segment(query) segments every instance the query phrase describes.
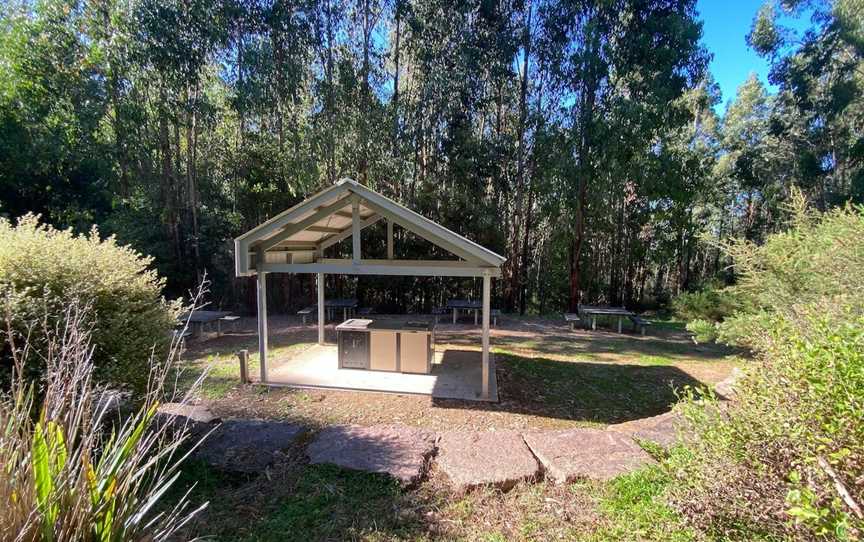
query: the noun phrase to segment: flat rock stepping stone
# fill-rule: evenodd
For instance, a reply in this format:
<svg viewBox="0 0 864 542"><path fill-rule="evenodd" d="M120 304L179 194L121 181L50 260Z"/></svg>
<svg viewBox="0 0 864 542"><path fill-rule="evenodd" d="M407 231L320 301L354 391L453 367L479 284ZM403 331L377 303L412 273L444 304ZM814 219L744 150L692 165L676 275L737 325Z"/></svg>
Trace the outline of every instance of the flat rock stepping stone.
<svg viewBox="0 0 864 542"><path fill-rule="evenodd" d="M525 433L524 438L527 445L542 464L547 477L557 483L567 483L578 479L587 478L606 480L654 462L655 461L629 437L618 432L583 428L568 430Z"/></svg>
<svg viewBox="0 0 864 542"><path fill-rule="evenodd" d="M307 454L312 464L332 464L343 468L374 473L388 474L405 486L418 482L426 471L429 459L436 449L436 435L427 430L399 425L378 425L369 427L355 426L332 426L321 430L307 448Z"/></svg>
<svg viewBox="0 0 864 542"><path fill-rule="evenodd" d="M729 376L715 385L715 391L721 400L725 399L726 400L734 399L735 393L735 389L739 380L743 377L743 371L739 368L735 366Z"/></svg>
<svg viewBox="0 0 864 542"><path fill-rule="evenodd" d="M305 429L301 426L277 421L255 420L230 420L223 423L207 436L196 452L196 456L214 467L228 471L248 473L260 472L276 460L285 456L285 450L292 445Z"/></svg>
<svg viewBox="0 0 864 542"><path fill-rule="evenodd" d="M185 418L193 422L208 424L219 421L218 417L214 415L206 405L198 405L179 403L166 403L159 406L157 410L158 414L166 416L175 416L179 418Z"/></svg>
<svg viewBox="0 0 864 542"><path fill-rule="evenodd" d="M665 448L669 447L677 441L679 434L686 433L686 422L679 413L672 411L653 417L634 420L609 426L607 429L641 440L654 442Z"/></svg>
<svg viewBox="0 0 864 542"><path fill-rule="evenodd" d="M508 490L521 481L539 479L541 472L539 465L520 434L514 431L475 432L471 431L452 431L442 435L436 460L438 466L447 476L456 489L461 492L480 486L492 486Z"/></svg>
<svg viewBox="0 0 864 542"><path fill-rule="evenodd" d="M179 403L166 403L158 406L156 417L157 423L167 423L171 431L178 432L187 430L190 441L196 441L208 433L220 419L210 411L206 405L198 405Z"/></svg>

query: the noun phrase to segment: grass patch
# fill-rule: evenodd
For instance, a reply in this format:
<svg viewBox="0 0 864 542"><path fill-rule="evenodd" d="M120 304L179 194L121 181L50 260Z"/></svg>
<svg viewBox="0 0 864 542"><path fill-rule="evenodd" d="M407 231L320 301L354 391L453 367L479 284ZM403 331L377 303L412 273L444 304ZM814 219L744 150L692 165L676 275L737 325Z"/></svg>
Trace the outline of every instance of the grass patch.
<svg viewBox="0 0 864 542"><path fill-rule="evenodd" d="M256 524L242 539L253 541L290 541L307 542L315 540L368 540L417 539L422 526L418 518L398 505L404 495L397 482L385 476L349 471L326 465L306 466L297 480L291 495L284 497L273 506L266 518Z"/></svg>
<svg viewBox="0 0 864 542"><path fill-rule="evenodd" d="M692 376L671 364L655 363L648 365L631 365L585 362L570 362L540 358L530 358L501 353L496 360L499 372L499 393L507 394L506 400L520 403L526 411L557 418L605 424L652 416L665 412L678 401L676 390L700 384Z"/></svg>
<svg viewBox="0 0 864 542"><path fill-rule="evenodd" d="M604 518L597 530L588 537L591 542L610 541L641 541L646 540L676 542L686 542L697 540L694 531L685 525L679 515L663 501L663 493L672 480L661 467L655 466L618 477L607 485L599 506Z"/></svg>
<svg viewBox="0 0 864 542"><path fill-rule="evenodd" d="M239 386L239 362L236 352L217 351L198 355L185 363L181 369L179 380L180 388L184 390L206 370L207 375L199 391L200 396L207 399L220 399L226 397L231 391ZM269 355L271 359L289 358L296 355L310 347L313 343L301 342L269 349ZM260 369L258 352L250 352L248 363L248 373L254 377L258 375ZM189 356L195 356L194 352Z"/></svg>
<svg viewBox="0 0 864 542"><path fill-rule="evenodd" d="M643 365L654 366L665 366L674 364L674 360L670 358L665 356L653 355L642 355L638 357L638 362Z"/></svg>

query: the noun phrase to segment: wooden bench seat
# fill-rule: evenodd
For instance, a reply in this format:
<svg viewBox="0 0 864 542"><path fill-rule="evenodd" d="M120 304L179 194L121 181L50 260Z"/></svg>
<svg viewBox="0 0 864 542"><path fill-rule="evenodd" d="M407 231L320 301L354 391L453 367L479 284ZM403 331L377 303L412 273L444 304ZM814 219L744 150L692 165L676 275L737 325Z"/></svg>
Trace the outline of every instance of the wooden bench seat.
<svg viewBox="0 0 864 542"><path fill-rule="evenodd" d="M187 328L180 328L172 330L171 334L171 338L173 343L179 342L181 349L185 349L185 344L187 339L191 337L193 334L191 330Z"/></svg>
<svg viewBox="0 0 864 542"><path fill-rule="evenodd" d="M569 323L571 331L575 331L575 325L581 321L581 317L576 313L565 313L564 316L565 321Z"/></svg>
<svg viewBox="0 0 864 542"><path fill-rule="evenodd" d="M230 324L232 326L232 330L236 332L241 320L241 316L231 315L227 315L217 320L217 336L220 336L222 332L222 323Z"/></svg>
<svg viewBox="0 0 864 542"><path fill-rule="evenodd" d="M307 324L307 317L317 314L317 307L313 305L303 308L296 313L301 316L303 326Z"/></svg>
<svg viewBox="0 0 864 542"><path fill-rule="evenodd" d="M634 329L640 329L640 334L644 336L646 328L652 324L651 322L642 318L636 315L628 317L634 323Z"/></svg>

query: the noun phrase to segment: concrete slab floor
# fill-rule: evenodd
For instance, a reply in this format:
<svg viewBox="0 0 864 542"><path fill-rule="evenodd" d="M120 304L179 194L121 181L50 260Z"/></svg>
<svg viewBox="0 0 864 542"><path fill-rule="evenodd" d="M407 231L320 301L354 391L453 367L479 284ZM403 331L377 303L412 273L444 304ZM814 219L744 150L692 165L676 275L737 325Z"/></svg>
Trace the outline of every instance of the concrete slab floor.
<svg viewBox="0 0 864 542"><path fill-rule="evenodd" d="M268 373L267 385L307 388L317 388L427 395L437 399L456 399L476 401L485 401L481 397L482 387L482 367L481 352L457 349L436 351L431 374L413 374L338 368L338 354L336 345L315 345L295 357L285 360L272 360ZM490 396L486 401L498 402L497 382L494 367L494 355L490 354Z"/></svg>

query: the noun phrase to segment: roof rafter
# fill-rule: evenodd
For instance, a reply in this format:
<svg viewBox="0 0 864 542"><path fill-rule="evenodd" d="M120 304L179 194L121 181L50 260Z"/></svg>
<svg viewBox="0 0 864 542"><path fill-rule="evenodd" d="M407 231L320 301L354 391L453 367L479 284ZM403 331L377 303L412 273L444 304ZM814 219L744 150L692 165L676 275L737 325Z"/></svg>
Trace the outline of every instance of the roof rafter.
<svg viewBox="0 0 864 542"><path fill-rule="evenodd" d="M330 215L335 211L344 207L350 205L352 196L348 195L329 205L319 208L315 213L296 223L285 226L282 231L271 237L262 241L253 243L256 248L259 246L265 251L275 246L289 237L299 232L307 229L322 219Z"/></svg>
<svg viewBox="0 0 864 542"><path fill-rule="evenodd" d="M307 272L315 266L322 272L336 272L348 274L402 274L460 276L498 275L505 258L366 187L350 179L344 179L235 239L235 266L238 277L256 272L250 266L250 253L262 253L269 250L316 250L315 264L279 264L262 262L262 271L289 272ZM339 262L322 263L321 252L328 247L355 235L359 238L359 231L383 219L399 225L462 260L432 265L428 261L384 263L357 258L356 249L354 259L349 265ZM332 216L353 219L344 227L333 227L325 219ZM290 239L295 235L305 230L318 240ZM352 213L342 210L352 205Z"/></svg>

